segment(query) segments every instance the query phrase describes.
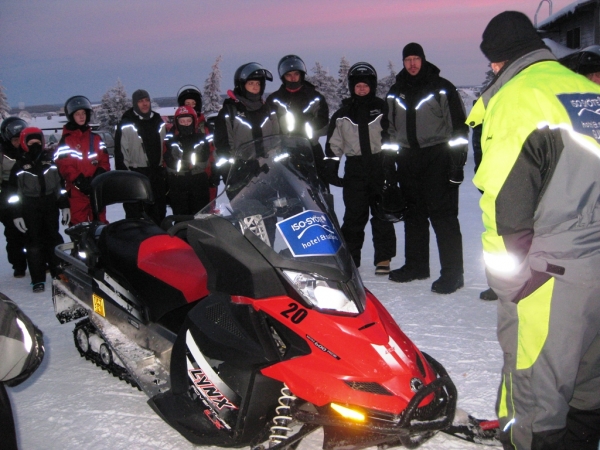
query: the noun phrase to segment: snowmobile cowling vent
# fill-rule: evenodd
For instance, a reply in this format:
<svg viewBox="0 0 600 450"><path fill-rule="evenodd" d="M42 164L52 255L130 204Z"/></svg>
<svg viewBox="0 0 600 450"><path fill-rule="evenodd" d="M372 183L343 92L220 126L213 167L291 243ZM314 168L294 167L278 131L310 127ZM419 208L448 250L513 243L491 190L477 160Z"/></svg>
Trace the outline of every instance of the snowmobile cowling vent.
<svg viewBox="0 0 600 450"><path fill-rule="evenodd" d="M351 388L355 390L361 391L373 394L385 395L392 396L393 394L384 387L378 383L374 382L365 382L345 381L346 384Z"/></svg>

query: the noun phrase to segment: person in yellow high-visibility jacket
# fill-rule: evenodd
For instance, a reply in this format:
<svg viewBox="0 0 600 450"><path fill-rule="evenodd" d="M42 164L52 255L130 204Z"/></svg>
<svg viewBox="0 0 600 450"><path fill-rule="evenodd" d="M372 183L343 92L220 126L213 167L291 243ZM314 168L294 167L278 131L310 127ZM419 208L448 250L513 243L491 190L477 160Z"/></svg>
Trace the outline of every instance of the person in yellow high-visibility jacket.
<svg viewBox="0 0 600 450"><path fill-rule="evenodd" d="M507 449L597 449L600 433L600 86L562 66L540 39L530 20L520 12L506 11L493 18L484 30L481 50L490 61L496 77L480 98L484 109L482 138L483 158L473 182L483 193L480 203L485 229L482 238L488 284L498 295L498 338L505 356L497 405L503 445Z"/></svg>

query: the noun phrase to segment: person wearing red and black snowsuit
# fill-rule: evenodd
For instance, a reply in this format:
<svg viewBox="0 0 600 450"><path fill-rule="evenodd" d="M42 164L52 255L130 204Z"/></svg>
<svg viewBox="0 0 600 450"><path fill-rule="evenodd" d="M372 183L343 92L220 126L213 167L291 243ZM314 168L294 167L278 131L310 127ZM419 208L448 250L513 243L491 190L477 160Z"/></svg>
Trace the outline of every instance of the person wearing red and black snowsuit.
<svg viewBox="0 0 600 450"><path fill-rule="evenodd" d="M91 187L91 182L94 177L110 170L109 156L101 137L93 133L89 125L92 109L90 101L85 96L74 96L67 100L64 107L64 111L68 121L63 128L63 133L55 152L54 160L64 181L69 199L71 216L69 225L74 225L84 222L89 222L93 220L90 201ZM104 209L99 215L99 220L106 223L106 212Z"/></svg>
<svg viewBox="0 0 600 450"><path fill-rule="evenodd" d="M177 96L178 106L191 106L196 113L198 123L197 128L198 132L203 133L206 137L206 139L209 144L209 155L205 171L208 177L209 183L209 196L211 201L216 197L220 178L216 172L214 167L215 159L215 148L213 142L213 131L211 127L202 112L202 96L199 89L193 85L184 85L178 92Z"/></svg>
<svg viewBox="0 0 600 450"><path fill-rule="evenodd" d="M325 183L326 176L324 162L324 152L318 140L320 136L326 136L329 122L329 109L325 97L316 90L315 86L305 79L307 71L306 66L302 59L296 55L286 55L278 62L278 71L282 84L280 88L268 96L266 101L270 108L277 113L282 134L296 135L308 138L311 142L317 173L320 179Z"/></svg>
<svg viewBox="0 0 600 450"><path fill-rule="evenodd" d="M387 110L386 102L375 95L377 86L377 73L371 64L362 62L353 65L348 72L348 84L351 97L343 100L342 106L331 118L325 152L327 157L325 163L328 168L328 180L332 185L343 186L343 196L345 211L341 229L356 267L361 267L361 252L365 235L364 229L372 213L371 225L373 233L374 255L377 276L389 274L390 261L396 254L396 237L393 223L381 219L376 212L378 199L380 198L385 180L384 162L389 162L392 166L395 152L391 158L385 158L382 146L389 141ZM338 178L339 158L346 155L343 181Z"/></svg>
<svg viewBox="0 0 600 450"><path fill-rule="evenodd" d="M230 166L226 161L234 157L237 150L244 143L267 136L279 134L280 129L276 114L271 109L262 99L267 80L272 82L272 74L258 63L252 62L239 66L234 75L234 91L230 90L216 119L214 141L216 148L218 170L225 180Z"/></svg>
<svg viewBox="0 0 600 450"><path fill-rule="evenodd" d="M123 203L127 218L140 218L145 213L159 226L166 215L166 198L167 190L165 169L163 165L163 146L166 133L166 125L160 115L151 109L151 99L147 91L140 89L132 93L132 102L133 106L124 113L115 133L115 143L114 156L116 169L135 171L149 177L155 203L149 205L137 203Z"/></svg>
<svg viewBox="0 0 600 450"><path fill-rule="evenodd" d="M396 76L396 83L391 87L387 97L390 124L389 129L391 140L400 147L398 158L398 172L400 184L407 201L407 210L405 214L405 266L390 272L389 279L396 282L407 282L430 277L429 257L430 223L435 233L438 246L441 269L441 275L432 285L431 291L442 294L451 294L464 285L462 238L458 216L459 186L464 178L463 170L468 150L468 128L465 122L464 106L456 87L449 81L441 77L439 68L426 60L423 48L418 43L408 43L403 50L404 69Z"/></svg>
<svg viewBox="0 0 600 450"><path fill-rule="evenodd" d="M4 226L4 232L6 243L6 249L8 261L12 266L13 270L13 277L18 278L25 277L27 267L26 252L26 240L24 235L15 227L10 210L9 199L10 197L9 178L13 165L22 157L23 153L20 147L19 139L21 131L27 127L26 121L14 116L5 119L0 126L0 221Z"/></svg>
<svg viewBox="0 0 600 450"><path fill-rule="evenodd" d="M45 291L46 268L48 267L53 278L59 274L59 262L54 250L57 245L64 242L59 232L59 209L62 210L63 224L66 224L70 215L68 198L62 187L62 179L50 153L44 149L44 137L41 129L30 127L21 131L20 144L24 154L23 158L15 163L10 174L9 185L12 192L10 202L13 221L18 230L25 234L28 266L30 271L33 292L41 292Z"/></svg>
<svg viewBox="0 0 600 450"><path fill-rule="evenodd" d="M210 145L205 134L198 130L198 118L193 108L189 106L180 106L175 113L173 126L165 141L163 159L167 171L170 203L174 215L193 215L210 202L208 175L206 169L210 152Z"/></svg>

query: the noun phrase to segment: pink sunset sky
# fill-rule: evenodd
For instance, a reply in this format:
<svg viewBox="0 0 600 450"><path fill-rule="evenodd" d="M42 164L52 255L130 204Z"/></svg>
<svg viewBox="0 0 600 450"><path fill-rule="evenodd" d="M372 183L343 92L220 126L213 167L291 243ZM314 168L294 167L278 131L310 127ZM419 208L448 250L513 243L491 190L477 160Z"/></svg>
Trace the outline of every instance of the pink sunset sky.
<svg viewBox="0 0 600 450"><path fill-rule="evenodd" d="M244 62L257 61L276 74L278 61L283 55L294 53L302 57L310 70L318 61L336 77L342 55L352 63L363 60L372 63L382 77L388 75L388 62L393 62L396 72L402 68L402 47L411 41L418 42L424 47L427 59L439 67L442 75L457 85L477 85L484 81L487 63L479 49L483 29L493 16L505 10L521 10L533 20L540 0L295 0L170 0L3 0L0 9L0 81L11 106L23 102L27 105L64 102L71 95L82 94L97 102L119 78L130 95L137 88L147 89L153 97L174 96L181 85L194 84L202 88L216 58L221 54L222 92L232 87L234 70ZM573 2L567 0L553 0L554 13ZM538 22L548 17L549 9L546 1L538 13ZM266 87L270 92L280 86L277 79Z"/></svg>

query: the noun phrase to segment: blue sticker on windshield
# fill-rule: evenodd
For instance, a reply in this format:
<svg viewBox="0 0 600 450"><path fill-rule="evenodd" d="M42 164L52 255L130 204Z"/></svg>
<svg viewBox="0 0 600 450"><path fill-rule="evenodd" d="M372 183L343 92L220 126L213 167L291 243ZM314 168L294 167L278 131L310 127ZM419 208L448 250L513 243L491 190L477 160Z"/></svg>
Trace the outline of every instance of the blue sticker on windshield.
<svg viewBox="0 0 600 450"><path fill-rule="evenodd" d="M561 94L557 96L567 111L571 120L574 131L592 137L600 144L600 95L591 93L576 93L572 94Z"/></svg>
<svg viewBox="0 0 600 450"><path fill-rule="evenodd" d="M278 228L293 255L297 257L312 256L326 256L336 254L341 245L341 240L328 216L322 212L308 210L277 223Z"/></svg>

